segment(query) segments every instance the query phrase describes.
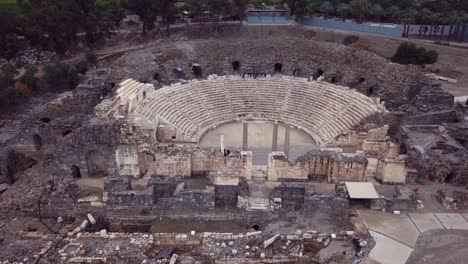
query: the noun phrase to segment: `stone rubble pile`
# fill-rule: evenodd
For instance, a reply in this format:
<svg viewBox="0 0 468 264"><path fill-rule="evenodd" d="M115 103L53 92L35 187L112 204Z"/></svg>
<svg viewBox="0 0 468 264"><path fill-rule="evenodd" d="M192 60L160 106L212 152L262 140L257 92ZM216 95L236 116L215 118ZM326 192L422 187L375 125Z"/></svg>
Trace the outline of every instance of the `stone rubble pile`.
<svg viewBox="0 0 468 264"><path fill-rule="evenodd" d="M4 59L0 57L0 68L7 64L22 65L37 65L41 64L50 63L56 55L56 53L55 52L45 51L40 51L36 49L32 48L28 48L23 50L18 51L17 55L13 58L9 60Z"/></svg>

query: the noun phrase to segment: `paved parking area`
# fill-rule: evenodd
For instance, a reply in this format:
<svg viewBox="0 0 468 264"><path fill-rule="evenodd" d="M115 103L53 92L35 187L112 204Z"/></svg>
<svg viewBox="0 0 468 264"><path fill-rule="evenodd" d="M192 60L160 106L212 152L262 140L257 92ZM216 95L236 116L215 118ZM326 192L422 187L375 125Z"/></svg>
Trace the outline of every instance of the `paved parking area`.
<svg viewBox="0 0 468 264"><path fill-rule="evenodd" d="M421 233L432 229L444 229L444 227L439 221L434 214L430 213L424 213L420 214L416 213L409 213L408 215L413 222Z"/></svg>
<svg viewBox="0 0 468 264"><path fill-rule="evenodd" d="M446 229L459 229L468 230L468 223L464 217L460 214L446 213L436 213L435 215Z"/></svg>
<svg viewBox="0 0 468 264"><path fill-rule="evenodd" d="M370 231L371 236L373 237L376 242L375 246L372 250L369 255L370 258L377 261L378 263L385 264L405 264L413 249L386 236L376 232Z"/></svg>
<svg viewBox="0 0 468 264"><path fill-rule="evenodd" d="M404 264L415 247L416 241L420 234L426 231L436 229L459 229L468 230L468 214L448 213L404 213L400 215L395 215L391 213L367 210L358 210L358 214L368 229L376 244L369 254L369 258L373 261L384 264L389 263L397 264L399 263Z"/></svg>

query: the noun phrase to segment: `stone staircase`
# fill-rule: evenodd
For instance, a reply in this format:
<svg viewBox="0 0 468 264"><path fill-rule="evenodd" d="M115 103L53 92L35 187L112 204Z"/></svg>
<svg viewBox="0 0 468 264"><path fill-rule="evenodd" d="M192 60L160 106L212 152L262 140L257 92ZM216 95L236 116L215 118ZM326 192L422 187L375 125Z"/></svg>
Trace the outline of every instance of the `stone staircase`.
<svg viewBox="0 0 468 264"><path fill-rule="evenodd" d="M252 168L252 180L256 182L262 182L267 180L267 166L265 165L253 165Z"/></svg>
<svg viewBox="0 0 468 264"><path fill-rule="evenodd" d="M250 187L250 196L248 201L249 205L247 209L248 211L261 210L273 210L272 206L270 205L269 196L270 191L265 183L267 180L267 166L259 165L254 165L252 168L252 183Z"/></svg>

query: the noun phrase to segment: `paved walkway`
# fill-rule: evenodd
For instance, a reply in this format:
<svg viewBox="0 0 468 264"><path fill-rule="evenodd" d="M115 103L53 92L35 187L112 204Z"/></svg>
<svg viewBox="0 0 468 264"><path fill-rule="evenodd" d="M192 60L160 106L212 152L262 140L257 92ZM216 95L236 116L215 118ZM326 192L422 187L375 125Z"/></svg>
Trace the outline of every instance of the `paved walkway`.
<svg viewBox="0 0 468 264"><path fill-rule="evenodd" d="M359 210L358 213L374 239L376 243L375 247L371 251L369 255L370 259L378 263L387 264L404 264L414 249L417 239L422 232L433 229L457 229L468 230L468 214L448 213L405 213L400 215L396 215L389 213L367 210Z"/></svg>

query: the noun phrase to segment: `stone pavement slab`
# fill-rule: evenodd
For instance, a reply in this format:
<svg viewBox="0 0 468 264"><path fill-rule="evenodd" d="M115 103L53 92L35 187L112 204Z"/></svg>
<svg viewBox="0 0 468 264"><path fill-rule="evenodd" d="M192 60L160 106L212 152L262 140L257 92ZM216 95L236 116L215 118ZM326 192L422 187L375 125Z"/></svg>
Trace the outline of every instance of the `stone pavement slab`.
<svg viewBox="0 0 468 264"><path fill-rule="evenodd" d="M375 240L376 244L369 254L369 258L382 264L405 264L413 249L388 237L373 231L369 231L371 235Z"/></svg>
<svg viewBox="0 0 468 264"><path fill-rule="evenodd" d="M417 227L418 228L420 232L424 232L428 230L435 229L445 229L444 227L434 215L435 214L429 213L409 213L408 215Z"/></svg>
<svg viewBox="0 0 468 264"><path fill-rule="evenodd" d="M416 227L406 214L396 215L389 213L376 211L366 210L358 210L358 214L363 221L367 228L377 232L381 233L394 239L411 247L414 247L417 239L420 233Z"/></svg>
<svg viewBox="0 0 468 264"><path fill-rule="evenodd" d="M468 213L464 213L466 214L462 214L467 222L468 222Z"/></svg>
<svg viewBox="0 0 468 264"><path fill-rule="evenodd" d="M461 214L453 213L435 213L435 215L446 229L459 229L468 230L468 222Z"/></svg>

